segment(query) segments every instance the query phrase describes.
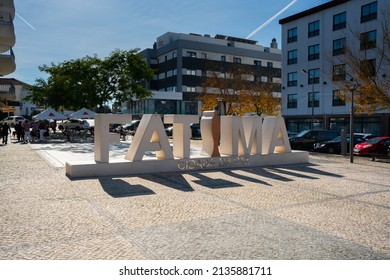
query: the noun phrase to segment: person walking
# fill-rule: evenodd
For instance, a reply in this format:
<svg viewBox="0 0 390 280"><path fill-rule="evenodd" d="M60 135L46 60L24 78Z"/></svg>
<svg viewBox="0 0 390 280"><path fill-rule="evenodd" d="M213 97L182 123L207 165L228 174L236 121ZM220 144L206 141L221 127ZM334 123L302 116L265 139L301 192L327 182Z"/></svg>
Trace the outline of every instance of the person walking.
<svg viewBox="0 0 390 280"><path fill-rule="evenodd" d="M11 133L11 131L10 127L7 122L4 122L4 123L1 128L2 136L2 142L5 146L7 144L8 138L9 133Z"/></svg>
<svg viewBox="0 0 390 280"><path fill-rule="evenodd" d="M23 130L22 121L19 121L14 127L14 128L16 132L18 142L20 142L23 138Z"/></svg>
<svg viewBox="0 0 390 280"><path fill-rule="evenodd" d="M0 122L0 137L2 140L2 132L3 122Z"/></svg>
<svg viewBox="0 0 390 280"><path fill-rule="evenodd" d="M23 143L27 143L30 142L30 122L27 120L26 119L23 125L23 127L25 138L24 136L25 142Z"/></svg>

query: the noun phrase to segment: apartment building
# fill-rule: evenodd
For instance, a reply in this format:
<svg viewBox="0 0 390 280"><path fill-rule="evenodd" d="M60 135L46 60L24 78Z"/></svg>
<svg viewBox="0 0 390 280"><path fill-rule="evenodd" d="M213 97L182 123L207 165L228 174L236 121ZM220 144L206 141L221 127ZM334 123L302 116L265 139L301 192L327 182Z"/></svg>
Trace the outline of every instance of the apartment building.
<svg viewBox="0 0 390 280"><path fill-rule="evenodd" d="M209 35L188 34L168 32L158 37L152 48L144 49L141 53L149 65L156 70L155 78L146 86L153 91L153 97L146 100L135 100L128 105L128 112L135 114L151 113L170 114L201 114L198 97L202 90L201 84L207 72L216 66L228 68L233 65L238 64L256 71L261 79L267 82L274 83L280 96L281 68L281 50L277 48L277 43L275 39L271 42L270 47L259 46L256 41L217 34L214 38Z"/></svg>
<svg viewBox="0 0 390 280"><path fill-rule="evenodd" d="M12 48L15 43L15 34L13 22L15 15L15 8L13 0L0 0L0 77L11 73L15 71L16 67L15 61L15 57ZM14 109L8 105L9 102L15 101L15 95L11 94L7 91L0 90L0 112L7 113L12 113Z"/></svg>
<svg viewBox="0 0 390 280"><path fill-rule="evenodd" d="M389 24L390 0L334 0L282 19L278 22L282 25L282 113L285 118L288 130L297 132L312 128L321 128L339 130L344 127L349 127L351 103L342 98L340 91L340 81L352 82L352 68L346 58L346 49L355 49L366 54L366 62L372 65L383 65L379 68L381 78L386 78L388 68L374 49L376 45L381 45L383 24ZM360 114L355 117L354 131L372 133L376 135L389 135L390 125L390 116L389 111L383 111L372 114Z"/></svg>

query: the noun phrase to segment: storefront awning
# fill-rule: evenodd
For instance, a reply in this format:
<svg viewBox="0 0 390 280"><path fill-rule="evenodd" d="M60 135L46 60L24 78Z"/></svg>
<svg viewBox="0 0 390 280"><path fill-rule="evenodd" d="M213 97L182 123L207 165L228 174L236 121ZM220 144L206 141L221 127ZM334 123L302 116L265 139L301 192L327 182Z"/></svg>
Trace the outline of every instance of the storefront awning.
<svg viewBox="0 0 390 280"><path fill-rule="evenodd" d="M0 106L0 111L2 111L4 113L13 113L17 110L15 108L8 106Z"/></svg>

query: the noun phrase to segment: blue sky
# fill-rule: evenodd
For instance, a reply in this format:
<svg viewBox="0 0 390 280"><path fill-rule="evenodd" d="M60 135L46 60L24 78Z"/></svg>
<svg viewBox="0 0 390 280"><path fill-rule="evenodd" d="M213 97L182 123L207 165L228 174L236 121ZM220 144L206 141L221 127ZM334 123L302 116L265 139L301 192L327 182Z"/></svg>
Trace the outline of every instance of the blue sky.
<svg viewBox="0 0 390 280"><path fill-rule="evenodd" d="M95 54L102 58L108 56L113 50L118 49L150 48L159 36L167 32L193 33L214 35L221 34L244 38L274 15L288 5L292 0L198 0L194 1L180 0L109 0L15 0L16 13L28 22L32 27L25 23L20 17L16 16L14 21L16 37L15 53L17 68L15 72L5 77L12 77L27 83L34 84L36 78L45 77L45 73L39 72L38 65L48 65ZM280 48L281 29L277 20L329 1L327 0L298 0L290 8L251 38L263 46L268 46L272 39L276 37Z"/></svg>

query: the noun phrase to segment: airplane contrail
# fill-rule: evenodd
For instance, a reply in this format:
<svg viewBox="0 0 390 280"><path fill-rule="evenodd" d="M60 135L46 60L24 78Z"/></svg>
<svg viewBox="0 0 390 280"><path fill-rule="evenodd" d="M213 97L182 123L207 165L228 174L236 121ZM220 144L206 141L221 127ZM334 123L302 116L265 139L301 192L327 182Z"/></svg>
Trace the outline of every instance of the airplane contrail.
<svg viewBox="0 0 390 280"><path fill-rule="evenodd" d="M299 0L294 0L291 2L285 7L277 13L264 23L251 33L247 36L246 37L245 39L248 39L255 35L256 33L266 26L271 22L277 17L281 14L298 1Z"/></svg>
<svg viewBox="0 0 390 280"><path fill-rule="evenodd" d="M17 13L14 13L23 21L30 27L35 31L37 31L35 28L22 17Z"/></svg>

